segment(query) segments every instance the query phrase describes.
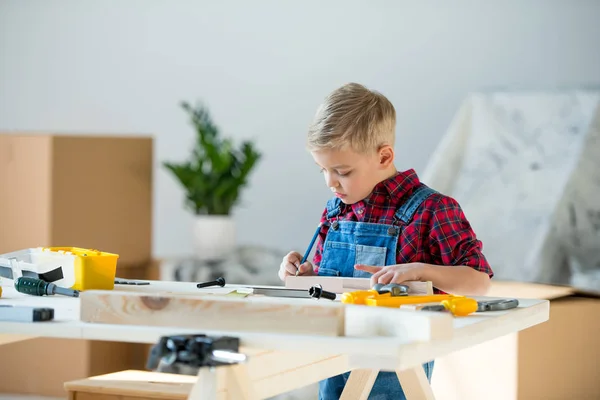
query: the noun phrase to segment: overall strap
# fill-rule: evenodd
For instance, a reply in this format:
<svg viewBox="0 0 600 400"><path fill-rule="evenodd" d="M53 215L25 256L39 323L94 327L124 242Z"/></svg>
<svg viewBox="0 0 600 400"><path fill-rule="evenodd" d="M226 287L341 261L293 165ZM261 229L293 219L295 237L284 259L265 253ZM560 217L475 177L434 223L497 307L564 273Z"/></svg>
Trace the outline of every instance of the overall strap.
<svg viewBox="0 0 600 400"><path fill-rule="evenodd" d="M406 225L412 218L418 207L432 194L437 193L435 190L423 184L420 187L413 191L409 198L399 207L395 214L396 217Z"/></svg>
<svg viewBox="0 0 600 400"><path fill-rule="evenodd" d="M337 197L332 197L334 198L329 199L327 203L327 218L331 218L337 216L341 211L340 202L341 204L341 199Z"/></svg>

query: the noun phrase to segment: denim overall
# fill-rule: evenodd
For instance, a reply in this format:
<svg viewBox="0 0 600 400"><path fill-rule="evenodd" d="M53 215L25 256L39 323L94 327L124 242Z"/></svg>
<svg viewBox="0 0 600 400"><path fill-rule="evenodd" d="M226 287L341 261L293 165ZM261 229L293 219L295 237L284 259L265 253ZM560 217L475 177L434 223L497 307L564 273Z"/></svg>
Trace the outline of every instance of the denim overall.
<svg viewBox="0 0 600 400"><path fill-rule="evenodd" d="M393 265L397 263L396 258L397 246L400 229L411 220L415 212L425 199L436 191L422 184L395 212L394 224L385 224L349 221L339 221L339 214L341 210L341 201L338 197L330 199L327 204L327 216L330 228L327 234L323 248L322 260L318 270L318 275L325 276L360 277L370 277L370 273L353 269L356 264L361 264L377 266ZM368 400L406 400L405 396L395 372L388 372L380 371L369 396ZM347 372L324 380L319 383L319 400L338 400L351 372ZM433 360L423 365L427 377L430 382L433 366ZM397 221L401 222L400 226L396 225Z"/></svg>

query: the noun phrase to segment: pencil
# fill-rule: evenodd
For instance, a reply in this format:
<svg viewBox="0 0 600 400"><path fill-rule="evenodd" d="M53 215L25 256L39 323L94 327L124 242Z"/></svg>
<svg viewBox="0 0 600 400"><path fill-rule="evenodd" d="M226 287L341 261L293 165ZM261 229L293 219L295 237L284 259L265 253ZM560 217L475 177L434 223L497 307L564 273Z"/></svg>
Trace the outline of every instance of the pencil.
<svg viewBox="0 0 600 400"><path fill-rule="evenodd" d="M301 265L306 262L307 259L312 249L321 229L322 224L320 222L317 228L305 253L300 263L300 265ZM296 276L298 276L299 271L299 267L296 272Z"/></svg>

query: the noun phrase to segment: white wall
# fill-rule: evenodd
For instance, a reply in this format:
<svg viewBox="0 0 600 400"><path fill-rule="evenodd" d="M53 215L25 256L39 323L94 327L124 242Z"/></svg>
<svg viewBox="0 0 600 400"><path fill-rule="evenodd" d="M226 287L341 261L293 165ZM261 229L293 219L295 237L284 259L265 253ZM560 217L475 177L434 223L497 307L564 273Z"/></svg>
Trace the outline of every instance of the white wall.
<svg viewBox="0 0 600 400"><path fill-rule="evenodd" d="M0 0L0 130L22 130L151 134L156 136L156 165L154 247L156 256L180 255L191 251L191 215L182 208L182 190L158 163L186 158L194 134L177 102L185 100L205 99L224 133L238 139L255 137L266 156L252 177L251 186L243 194L243 205L236 211L240 242L304 251L329 193L311 157L303 148L306 129L320 100L333 88L348 81L358 81L383 92L393 101L399 114L398 167L422 169L467 92L484 87L505 85L539 87L600 83L600 1L517 0L469 2L308 0L291 2L265 1L52 1Z"/></svg>

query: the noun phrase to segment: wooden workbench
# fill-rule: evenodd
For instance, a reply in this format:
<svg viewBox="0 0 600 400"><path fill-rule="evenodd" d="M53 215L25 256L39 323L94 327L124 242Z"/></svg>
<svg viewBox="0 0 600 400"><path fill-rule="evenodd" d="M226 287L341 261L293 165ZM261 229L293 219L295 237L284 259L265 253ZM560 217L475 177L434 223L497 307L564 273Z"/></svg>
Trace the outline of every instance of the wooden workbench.
<svg viewBox="0 0 600 400"><path fill-rule="evenodd" d="M241 342L241 352L248 355L248 362L233 366L219 367L216 372L202 369L188 398L265 398L289 391L347 371L353 371L341 398L367 398L379 370L397 371L408 399L433 399L434 395L423 371L422 364L438 357L542 323L549 318L549 301L520 298L520 306L512 310L473 314L466 317L454 317L445 313L349 305L326 300L275 298L227 298L221 295L244 286L231 285L221 288L198 290L194 283L153 281L147 286L117 285L112 292L83 292L80 298L26 296L5 287L0 304L54 307L56 316L53 322L31 323L0 322L0 344L40 337L117 341L154 344L163 336L179 334L200 334L238 337ZM325 314L340 318L341 327L313 325L315 330L294 328L270 316L285 315L286 309L296 313L299 320L310 318L312 312L320 318ZM226 313L220 320L207 313L206 299L222 298L225 302L218 304ZM140 300L147 306L147 299L154 299L149 310L123 303L124 299ZM236 324L223 322L235 307L243 307L244 312L230 315L236 319ZM163 305L175 306L179 302L189 308L177 315ZM112 314L108 311L120 304L123 308ZM313 311L298 312L303 308Z"/></svg>

